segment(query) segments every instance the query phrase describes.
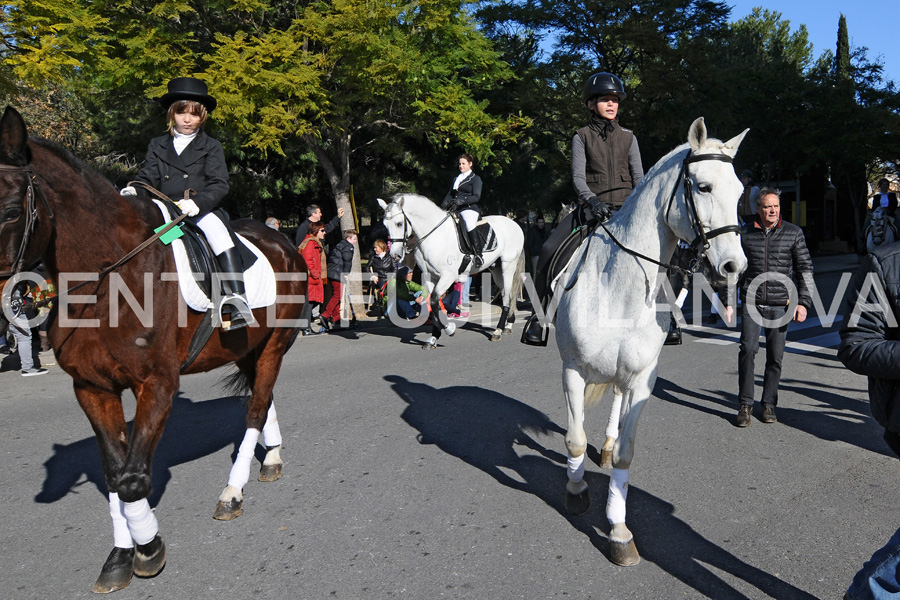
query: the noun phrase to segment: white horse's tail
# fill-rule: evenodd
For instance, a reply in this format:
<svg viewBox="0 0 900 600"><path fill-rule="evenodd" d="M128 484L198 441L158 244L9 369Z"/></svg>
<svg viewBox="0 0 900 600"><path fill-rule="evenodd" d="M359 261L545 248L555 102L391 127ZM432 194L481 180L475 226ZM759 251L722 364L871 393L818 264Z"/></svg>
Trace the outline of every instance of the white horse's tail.
<svg viewBox="0 0 900 600"><path fill-rule="evenodd" d="M510 310L515 314L516 304L523 286L523 278L525 271L525 254L523 250L519 255L511 286L509 298L510 298Z"/></svg>
<svg viewBox="0 0 900 600"><path fill-rule="evenodd" d="M590 408L598 404L610 384L606 383L598 384L588 383L585 385L584 398L584 408Z"/></svg>

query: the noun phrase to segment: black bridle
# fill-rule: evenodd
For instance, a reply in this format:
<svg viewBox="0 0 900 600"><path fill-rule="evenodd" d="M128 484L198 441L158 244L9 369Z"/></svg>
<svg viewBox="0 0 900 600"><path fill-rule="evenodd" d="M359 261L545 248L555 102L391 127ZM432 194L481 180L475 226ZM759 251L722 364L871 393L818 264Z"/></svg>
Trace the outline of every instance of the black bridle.
<svg viewBox="0 0 900 600"><path fill-rule="evenodd" d="M689 248L693 255L690 269L686 269L678 265L668 264L646 256L626 247L614 237L603 223L598 224L620 248L627 253L665 268L673 270L683 275L689 275L697 271L710 246L709 240L727 233L740 234L740 227L736 225L730 225L707 231L703 229L697 211L693 195L693 187L687 166L692 163L710 160L732 163L734 159L726 154L718 153L694 154L688 149L688 153L682 163L679 175L674 186L666 208L666 220L668 218L678 190L680 179L684 190L685 203L688 209L688 218L695 235L694 240L690 243Z"/></svg>
<svg viewBox="0 0 900 600"><path fill-rule="evenodd" d="M405 256L407 252L411 252L442 225L446 221L451 218L452 214L449 210L445 215L429 232L422 236L417 238L415 244L409 244L410 233L412 226L402 207L397 206L404 220L403 238L388 237L388 243L400 242L402 245L403 255L401 259Z"/></svg>
<svg viewBox="0 0 900 600"><path fill-rule="evenodd" d="M54 220L54 215L40 187L30 166L21 167L8 165L0 165L0 175L5 173L26 175L27 187L24 200L25 229L17 251L15 260L11 264L12 269L0 272L0 280L12 277L23 271L25 266L25 258L31 238L37 223L37 206L35 198L39 196L52 224ZM10 222L15 222L22 217L20 215ZM37 261L28 267L36 265Z"/></svg>

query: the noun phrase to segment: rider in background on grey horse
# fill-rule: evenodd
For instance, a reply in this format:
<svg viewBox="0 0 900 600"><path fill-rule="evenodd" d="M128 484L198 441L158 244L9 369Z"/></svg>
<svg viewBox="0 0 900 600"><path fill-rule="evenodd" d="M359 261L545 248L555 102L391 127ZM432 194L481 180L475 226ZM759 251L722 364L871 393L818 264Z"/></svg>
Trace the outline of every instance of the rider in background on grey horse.
<svg viewBox="0 0 900 600"><path fill-rule="evenodd" d="M880 207L884 208L888 215L893 217L898 207L898 198L896 193L890 191L890 183L888 179L882 178L878 184L879 191L872 196L868 202L868 208L870 211Z"/></svg>
<svg viewBox="0 0 900 600"><path fill-rule="evenodd" d="M540 303L546 309L552 294L547 270L553 256L570 234L581 225L591 228L605 221L620 208L644 175L637 139L632 131L621 127L617 119L620 102L627 96L621 79L610 73L601 72L592 75L585 81L583 100L591 115L590 123L577 130L572 140L572 177L579 205L573 212L563 219L543 247L537 264L535 284ZM534 311L526 324L521 342L532 345L546 345L546 338L542 325Z"/></svg>
<svg viewBox="0 0 900 600"><path fill-rule="evenodd" d="M229 190L228 173L222 144L202 131L202 127L217 104L203 81L192 77L182 77L169 80L167 93L161 97L160 102L167 111L167 133L150 141L145 163L135 179L156 189L173 200L204 234L216 258L222 273L228 275L223 279L228 292L220 304L219 311L230 309L230 322L223 321L223 329L227 331L253 324L255 320L247 301L243 279L244 261L229 224L228 213L218 206ZM137 196L135 188L129 185L120 191L122 196Z"/></svg>
<svg viewBox="0 0 900 600"><path fill-rule="evenodd" d="M445 197L441 205L442 210L457 211L464 222L467 240L474 267L478 270L483 264L481 243L474 230L481 214L478 204L482 193L482 179L472 171L475 159L469 154L463 154L458 157L457 162L460 173L454 180L450 190Z"/></svg>

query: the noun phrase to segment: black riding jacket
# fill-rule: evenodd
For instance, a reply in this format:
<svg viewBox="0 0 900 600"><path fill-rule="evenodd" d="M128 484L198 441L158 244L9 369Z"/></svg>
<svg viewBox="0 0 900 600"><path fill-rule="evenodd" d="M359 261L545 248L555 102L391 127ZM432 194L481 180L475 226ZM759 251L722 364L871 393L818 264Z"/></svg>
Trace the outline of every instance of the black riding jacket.
<svg viewBox="0 0 900 600"><path fill-rule="evenodd" d="M900 326L897 321L900 316L900 243L877 248L874 254L867 255L856 273L844 298L841 340L838 357L845 366L854 372L868 377L868 388L871 412L876 421L894 434L900 434ZM851 313L859 306L858 319ZM865 296L859 296L865 287Z"/></svg>

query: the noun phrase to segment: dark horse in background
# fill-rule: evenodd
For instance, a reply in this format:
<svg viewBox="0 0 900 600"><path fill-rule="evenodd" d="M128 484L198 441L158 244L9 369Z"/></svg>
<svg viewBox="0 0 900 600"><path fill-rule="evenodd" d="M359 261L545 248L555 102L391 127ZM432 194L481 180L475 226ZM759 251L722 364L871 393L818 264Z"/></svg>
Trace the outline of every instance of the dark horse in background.
<svg viewBox="0 0 900 600"><path fill-rule="evenodd" d="M60 366L73 378L76 397L96 433L110 499L115 544L92 590L106 593L129 585L133 574L152 577L164 568L166 551L147 498L151 491L151 461L180 384L181 366L204 315L188 310L185 323L174 317L181 301L178 282L163 280L159 275L176 273L171 249L157 240L110 273L84 285L66 309L65 286L59 286L63 295L51 314L48 335ZM55 143L29 138L23 118L9 106L0 119L0 285L43 261L49 275L59 283L61 273L100 273L147 240L164 221L152 201L121 197L113 185ZM217 329L185 373L205 372L233 362L238 370L232 382L250 393L246 418L246 432L226 487L221 496L214 517L227 520L242 514L242 488L249 478L250 462L261 431L268 450L259 479L271 481L281 477L280 439L272 399L283 356L295 338L303 304L291 301L306 294L306 267L297 251L283 236L253 220L235 220L233 228L264 252L276 273L277 298L289 301L253 311L260 325L226 332ZM120 395L130 389L137 400L130 438ZM122 283L138 299L145 298L142 320L126 302L118 303ZM110 308L122 305L114 314Z"/></svg>

